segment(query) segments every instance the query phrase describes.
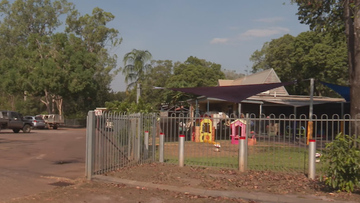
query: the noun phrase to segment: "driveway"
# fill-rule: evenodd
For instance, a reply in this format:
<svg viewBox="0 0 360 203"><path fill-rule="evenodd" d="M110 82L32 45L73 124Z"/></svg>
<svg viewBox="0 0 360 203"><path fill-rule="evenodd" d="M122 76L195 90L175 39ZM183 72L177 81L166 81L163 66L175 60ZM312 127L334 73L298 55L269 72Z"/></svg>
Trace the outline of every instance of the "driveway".
<svg viewBox="0 0 360 203"><path fill-rule="evenodd" d="M85 144L85 129L60 129L56 130L34 130L30 133L26 134L21 132L16 134L11 131L3 130L0 133L0 202L7 201L15 198L33 194L56 187L56 183L63 178L74 179L84 176Z"/></svg>

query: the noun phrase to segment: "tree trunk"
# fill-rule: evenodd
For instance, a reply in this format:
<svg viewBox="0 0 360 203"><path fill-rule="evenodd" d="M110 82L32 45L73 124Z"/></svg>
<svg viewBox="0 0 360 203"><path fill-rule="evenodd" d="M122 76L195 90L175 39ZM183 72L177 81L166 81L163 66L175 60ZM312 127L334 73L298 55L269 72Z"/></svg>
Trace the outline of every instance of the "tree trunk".
<svg viewBox="0 0 360 203"><path fill-rule="evenodd" d="M360 18L359 13L360 0L355 0L355 8L350 8L350 0L345 0L345 5L344 3L345 10L344 14L346 38L347 38L349 67L350 94L350 100L351 104L350 111L351 117L354 118L359 117L360 111ZM360 125L356 125L357 123L356 121L352 126L351 131L351 135L358 134L360 133Z"/></svg>
<svg viewBox="0 0 360 203"><path fill-rule="evenodd" d="M47 112L50 114L51 113L50 104L49 94L48 94L47 90L44 90L45 96L45 100L41 99L40 100L44 105L45 103L46 109L47 107Z"/></svg>
<svg viewBox="0 0 360 203"><path fill-rule="evenodd" d="M62 106L63 108L63 98L60 96L56 96L55 99L56 106L58 110L59 115L62 115L63 110Z"/></svg>

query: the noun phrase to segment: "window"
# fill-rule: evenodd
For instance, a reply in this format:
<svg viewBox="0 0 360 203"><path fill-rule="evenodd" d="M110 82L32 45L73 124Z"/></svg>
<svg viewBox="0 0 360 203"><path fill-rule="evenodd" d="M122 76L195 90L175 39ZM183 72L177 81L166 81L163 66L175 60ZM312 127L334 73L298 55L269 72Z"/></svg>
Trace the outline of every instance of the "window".
<svg viewBox="0 0 360 203"><path fill-rule="evenodd" d="M11 112L10 115L11 118L18 118L18 114L14 112Z"/></svg>

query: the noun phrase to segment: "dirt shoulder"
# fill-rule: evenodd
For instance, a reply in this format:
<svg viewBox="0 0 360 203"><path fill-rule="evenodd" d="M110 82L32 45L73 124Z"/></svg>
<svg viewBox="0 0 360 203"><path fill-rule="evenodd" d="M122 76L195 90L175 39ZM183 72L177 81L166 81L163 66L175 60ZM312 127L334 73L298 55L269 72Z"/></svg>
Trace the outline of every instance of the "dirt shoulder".
<svg viewBox="0 0 360 203"><path fill-rule="evenodd" d="M72 184L72 185L64 187L58 187L52 190L34 195L9 201L6 203L43 203L47 202L58 203L111 203L117 202L126 203L137 203L141 202L154 203L160 203L175 202L173 203L189 202L200 203L225 202L256 203L253 201L247 201L239 199L235 199L220 197L215 197L192 195L182 193L172 192L165 190L144 188L142 187L131 187L121 184L110 184L95 182L90 182L83 180L78 180L73 182L63 182L63 185Z"/></svg>
<svg viewBox="0 0 360 203"><path fill-rule="evenodd" d="M313 196L323 198L321 199L360 202L360 191L356 191L352 194L335 192L326 187L318 180L309 180L304 174L296 173L286 173L263 171L249 171L246 173L239 173L237 170L199 167L185 167L181 168L176 165L154 163L128 168L124 168L106 175L119 178L167 185L182 187L191 187L209 190L242 191L255 192L259 192L271 194L290 195L296 195L299 197Z"/></svg>

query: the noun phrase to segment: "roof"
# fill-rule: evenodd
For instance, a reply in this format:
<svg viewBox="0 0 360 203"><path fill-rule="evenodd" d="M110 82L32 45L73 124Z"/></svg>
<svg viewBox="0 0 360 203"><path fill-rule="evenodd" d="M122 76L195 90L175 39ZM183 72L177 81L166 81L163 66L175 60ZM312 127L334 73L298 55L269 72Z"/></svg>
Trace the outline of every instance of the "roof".
<svg viewBox="0 0 360 203"><path fill-rule="evenodd" d="M271 68L272 69L267 69L263 71L259 72L249 75L233 80L218 80L218 86L232 86L243 85L262 84L275 83L279 83L281 82L275 71ZM262 94L266 93L269 94L288 95L288 93L286 89L282 86L265 92L260 94Z"/></svg>
<svg viewBox="0 0 360 203"><path fill-rule="evenodd" d="M238 103L254 95L270 90L285 86L294 84L297 81L293 81L289 82L285 82L257 84L241 85L226 86L206 87L181 88L168 88L168 89L196 95L202 95L208 97L212 97L236 103Z"/></svg>
<svg viewBox="0 0 360 203"><path fill-rule="evenodd" d="M225 80L219 79L218 82L218 86L228 86L232 85L232 84L234 80Z"/></svg>
<svg viewBox="0 0 360 203"><path fill-rule="evenodd" d="M296 95L278 96L276 97L272 96L262 95L260 96L253 96L246 99L241 102L242 103L251 103L264 104L264 106L276 106L283 105L297 107L308 106L310 103L310 96L300 95ZM313 99L313 103L314 105L327 103L340 103L347 102L342 98L332 98L328 97L314 96ZM213 101L221 102L225 101L225 100L208 97L202 96L198 96L198 100L200 104L200 101L208 101L206 100ZM196 101L191 99L187 101L190 103L194 103Z"/></svg>

